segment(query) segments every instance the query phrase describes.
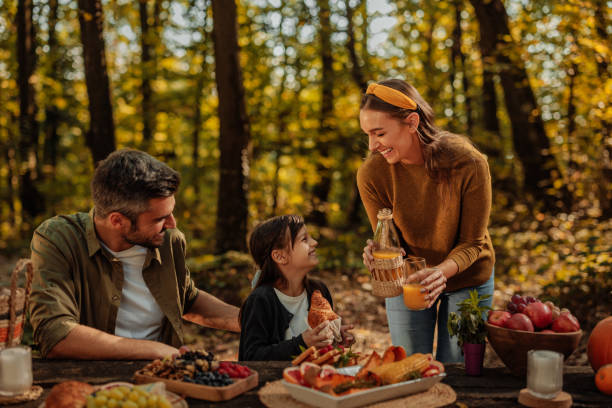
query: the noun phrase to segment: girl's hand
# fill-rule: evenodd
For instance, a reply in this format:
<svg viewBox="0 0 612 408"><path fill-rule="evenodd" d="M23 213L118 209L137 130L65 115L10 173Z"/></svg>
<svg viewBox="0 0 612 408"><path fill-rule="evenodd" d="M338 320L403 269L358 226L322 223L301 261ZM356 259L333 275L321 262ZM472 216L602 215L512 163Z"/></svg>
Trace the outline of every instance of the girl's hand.
<svg viewBox="0 0 612 408"><path fill-rule="evenodd" d="M309 329L303 332L302 335L303 340L307 347L314 346L318 348L324 347L331 344L332 340L328 337L327 333L320 333L329 325L329 321L324 321L314 328L313 329Z"/></svg>
<svg viewBox="0 0 612 408"><path fill-rule="evenodd" d="M341 335L343 340L341 344L345 347L350 347L354 342L355 344L355 339L352 333L350 331L355 327L352 325L341 325L340 332L341 330Z"/></svg>
<svg viewBox="0 0 612 408"><path fill-rule="evenodd" d="M407 278L407 282L418 282L423 286L422 292L426 293L425 297L428 302L428 308L432 306L446 287L447 278L440 268L426 268L411 275Z"/></svg>

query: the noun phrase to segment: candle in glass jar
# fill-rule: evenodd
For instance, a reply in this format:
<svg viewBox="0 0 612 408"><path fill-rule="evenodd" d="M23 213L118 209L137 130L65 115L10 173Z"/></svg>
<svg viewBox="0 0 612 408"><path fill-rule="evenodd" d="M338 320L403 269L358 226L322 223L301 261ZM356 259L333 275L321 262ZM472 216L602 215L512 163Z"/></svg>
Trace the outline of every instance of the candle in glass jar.
<svg viewBox="0 0 612 408"><path fill-rule="evenodd" d="M30 389L33 381L32 374L32 367L31 352L29 347L21 346L15 346L0 351L0 395L11 396L20 394Z"/></svg>
<svg viewBox="0 0 612 408"><path fill-rule="evenodd" d="M563 354L548 350L529 350L527 358L527 387L530 393L535 396L540 398L551 399L556 397L562 390L563 372Z"/></svg>

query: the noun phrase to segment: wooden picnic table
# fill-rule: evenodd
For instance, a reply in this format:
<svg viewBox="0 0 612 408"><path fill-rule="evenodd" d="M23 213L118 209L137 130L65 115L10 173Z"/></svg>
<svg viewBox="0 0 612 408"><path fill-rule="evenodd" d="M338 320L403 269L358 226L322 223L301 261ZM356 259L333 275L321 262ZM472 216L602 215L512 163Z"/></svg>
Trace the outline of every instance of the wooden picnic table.
<svg viewBox="0 0 612 408"><path fill-rule="evenodd" d="M44 388L44 394L36 401L12 406L33 408L39 406L54 385L63 381L76 380L97 384L102 384L114 381L131 381L134 372L146 365L148 361L93 361L49 360L33 359L34 382ZM446 367L447 375L443 382L451 386L457 394L457 401L468 407L514 407L518 405L517 399L520 389L525 387L525 379L513 377L506 367L485 368L481 377L471 377L466 375L462 364L448 364ZM579 366L566 366L564 372L563 389L572 395L575 407L612 407L612 396L607 396L599 392L594 385L594 375L591 367ZM190 407L224 407L230 408L263 407L257 395L257 390L267 382L280 379L284 368L288 366L288 362L271 361L267 362L250 362L242 363L259 372L259 386L231 400L217 403L188 398L187 401ZM459 406L454 404L448 407Z"/></svg>

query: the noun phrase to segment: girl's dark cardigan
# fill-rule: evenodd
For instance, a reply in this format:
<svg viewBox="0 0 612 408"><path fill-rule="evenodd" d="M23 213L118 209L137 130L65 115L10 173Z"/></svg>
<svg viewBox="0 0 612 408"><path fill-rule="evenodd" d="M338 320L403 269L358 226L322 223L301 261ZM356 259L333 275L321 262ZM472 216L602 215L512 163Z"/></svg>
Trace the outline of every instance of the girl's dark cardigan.
<svg viewBox="0 0 612 408"><path fill-rule="evenodd" d="M293 316L281 303L271 285L261 285L253 290L244 303L241 314L241 329L238 361L266 361L275 360L280 361L291 360L302 352L299 346L306 347L301 334L288 340L284 340L285 333ZM306 286L308 302L310 307L310 299L313 291L318 289L333 307L333 302L328 288L320 281L310 279Z"/></svg>

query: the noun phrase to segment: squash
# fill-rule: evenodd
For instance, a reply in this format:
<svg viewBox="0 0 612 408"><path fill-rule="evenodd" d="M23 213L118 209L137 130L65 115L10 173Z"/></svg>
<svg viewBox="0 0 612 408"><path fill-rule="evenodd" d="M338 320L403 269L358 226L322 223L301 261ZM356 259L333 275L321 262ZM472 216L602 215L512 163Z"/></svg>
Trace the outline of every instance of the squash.
<svg viewBox="0 0 612 408"><path fill-rule="evenodd" d="M612 363L612 316L610 316L597 323L590 335L587 346L587 351L588 359L594 371L597 371L601 366Z"/></svg>

